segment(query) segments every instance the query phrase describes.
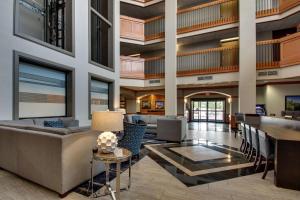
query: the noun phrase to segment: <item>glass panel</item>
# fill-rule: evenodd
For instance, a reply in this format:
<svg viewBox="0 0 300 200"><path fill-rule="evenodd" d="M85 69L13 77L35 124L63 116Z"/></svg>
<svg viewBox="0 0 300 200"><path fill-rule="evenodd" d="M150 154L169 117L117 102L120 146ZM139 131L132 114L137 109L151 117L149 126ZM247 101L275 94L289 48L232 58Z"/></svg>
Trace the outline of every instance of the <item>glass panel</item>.
<svg viewBox="0 0 300 200"><path fill-rule="evenodd" d="M215 101L209 101L208 104L208 110L215 110Z"/></svg>
<svg viewBox="0 0 300 200"><path fill-rule="evenodd" d="M224 121L224 112L217 112L216 115L216 120L219 121Z"/></svg>
<svg viewBox="0 0 300 200"><path fill-rule="evenodd" d="M224 101L217 101L216 104L216 110L223 111L224 109Z"/></svg>
<svg viewBox="0 0 300 200"><path fill-rule="evenodd" d="M198 110L199 108L199 102L197 101L193 101L193 108L194 110Z"/></svg>
<svg viewBox="0 0 300 200"><path fill-rule="evenodd" d="M193 119L195 120L199 120L199 111L193 111Z"/></svg>
<svg viewBox="0 0 300 200"><path fill-rule="evenodd" d="M208 111L208 120L213 121L216 119L215 112L216 111Z"/></svg>
<svg viewBox="0 0 300 200"><path fill-rule="evenodd" d="M112 8L112 1L110 0L91 0L91 7L93 8L100 14L105 18L110 21L112 20L110 19L109 18L109 14Z"/></svg>
<svg viewBox="0 0 300 200"><path fill-rule="evenodd" d="M105 111L109 109L109 85L108 83L96 80L91 80L91 102L91 114L96 111Z"/></svg>
<svg viewBox="0 0 300 200"><path fill-rule="evenodd" d="M207 111L201 111L201 120L207 120Z"/></svg>
<svg viewBox="0 0 300 200"><path fill-rule="evenodd" d="M46 1L42 0L17 0L16 10L17 14L16 18L18 27L17 28L18 33L35 39L45 42L68 51L72 51L72 0L64 1L66 0L50 0Z"/></svg>
<svg viewBox="0 0 300 200"><path fill-rule="evenodd" d="M20 61L19 70L19 117L22 118L45 117L49 117L66 116L66 73L64 72L46 68L39 66L26 63Z"/></svg>
<svg viewBox="0 0 300 200"><path fill-rule="evenodd" d="M112 50L112 45L109 45L112 40L112 29L109 25L99 18L96 14L92 12L91 17L91 57L92 61L93 61L108 67L111 67L112 61L112 53L110 53Z"/></svg>
<svg viewBox="0 0 300 200"><path fill-rule="evenodd" d="M202 101L201 100L200 105L201 110L207 110L207 102L206 101Z"/></svg>

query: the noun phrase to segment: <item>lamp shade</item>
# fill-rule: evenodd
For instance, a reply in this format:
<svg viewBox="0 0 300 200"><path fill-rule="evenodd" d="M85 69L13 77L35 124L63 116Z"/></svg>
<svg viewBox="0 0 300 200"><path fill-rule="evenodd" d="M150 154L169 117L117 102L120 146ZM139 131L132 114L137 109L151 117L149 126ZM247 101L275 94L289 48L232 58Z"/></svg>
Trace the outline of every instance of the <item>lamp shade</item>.
<svg viewBox="0 0 300 200"><path fill-rule="evenodd" d="M121 112L111 111L99 111L97 112L93 112L92 117L92 130L102 131L105 132L122 131L123 129L123 116Z"/></svg>

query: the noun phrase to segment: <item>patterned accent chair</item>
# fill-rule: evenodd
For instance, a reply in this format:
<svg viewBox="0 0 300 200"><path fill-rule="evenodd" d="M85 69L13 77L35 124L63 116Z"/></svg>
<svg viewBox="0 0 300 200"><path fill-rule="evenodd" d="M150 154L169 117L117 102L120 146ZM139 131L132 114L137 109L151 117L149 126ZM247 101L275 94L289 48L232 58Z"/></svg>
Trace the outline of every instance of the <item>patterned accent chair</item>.
<svg viewBox="0 0 300 200"><path fill-rule="evenodd" d="M125 148L131 151L133 156L138 155L139 155L140 151L141 144L145 133L146 127L145 125L134 124L130 123L124 122L124 137L118 142L118 146L124 148Z"/></svg>

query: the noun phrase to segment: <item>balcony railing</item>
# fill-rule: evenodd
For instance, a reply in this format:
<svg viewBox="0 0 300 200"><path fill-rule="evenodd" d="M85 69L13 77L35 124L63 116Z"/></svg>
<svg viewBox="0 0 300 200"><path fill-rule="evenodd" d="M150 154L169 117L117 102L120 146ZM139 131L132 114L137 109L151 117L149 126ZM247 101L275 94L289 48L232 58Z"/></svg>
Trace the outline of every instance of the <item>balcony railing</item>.
<svg viewBox="0 0 300 200"><path fill-rule="evenodd" d="M198 75L202 74L206 74L221 73L238 71L238 46L233 46L231 47L225 47L215 48L187 53L183 53L178 55L177 60L177 76L186 76L198 74Z"/></svg>
<svg viewBox="0 0 300 200"><path fill-rule="evenodd" d="M152 78L160 78L164 77L165 69L165 60L163 56L159 57L155 57L146 59L145 64L145 77L149 79Z"/></svg>
<svg viewBox="0 0 300 200"><path fill-rule="evenodd" d="M276 68L280 66L280 40L266 40L268 41L263 41L257 42L257 59L257 69L263 69Z"/></svg>
<svg viewBox="0 0 300 200"><path fill-rule="evenodd" d="M145 64L145 59L126 56L121 56L121 65L120 74L121 78L125 78L140 79L145 79L145 72L144 68Z"/></svg>
<svg viewBox="0 0 300 200"><path fill-rule="evenodd" d="M230 47L222 47L178 54L177 59L177 77L186 76L233 72L239 72L239 46L232 46ZM263 41L257 42L257 70L277 68L300 64L300 53L299 49L300 43L300 32L280 39ZM134 78L147 79L160 78L164 77L165 61L164 56L159 57L149 58L145 59L126 57L121 57L121 77L126 78Z"/></svg>
<svg viewBox="0 0 300 200"><path fill-rule="evenodd" d="M256 14L258 18L260 17L264 17L272 15L279 14L296 6L300 4L300 1L298 0L256 0Z"/></svg>
<svg viewBox="0 0 300 200"><path fill-rule="evenodd" d="M147 41L156 39L165 37L164 36L165 28L165 20L164 16L158 16L160 17L156 17L146 20L145 21L145 40Z"/></svg>
<svg viewBox="0 0 300 200"><path fill-rule="evenodd" d="M212 2L198 5L193 7L178 10L177 17L177 22L178 34L181 34L228 24L236 23L239 19L238 4L238 0L217 0ZM135 19L130 17L121 16L121 37L137 40L147 41L160 38L164 38L165 26L165 20L164 16L158 16L150 19L144 20ZM256 13L258 18L277 14L281 13L298 5L300 5L300 0L256 0Z"/></svg>
<svg viewBox="0 0 300 200"><path fill-rule="evenodd" d="M189 8L183 9L178 11L177 19L177 23L178 33L180 34L184 33L203 29L217 26L227 24L233 23L238 21L238 0L218 0L210 3L203 4Z"/></svg>

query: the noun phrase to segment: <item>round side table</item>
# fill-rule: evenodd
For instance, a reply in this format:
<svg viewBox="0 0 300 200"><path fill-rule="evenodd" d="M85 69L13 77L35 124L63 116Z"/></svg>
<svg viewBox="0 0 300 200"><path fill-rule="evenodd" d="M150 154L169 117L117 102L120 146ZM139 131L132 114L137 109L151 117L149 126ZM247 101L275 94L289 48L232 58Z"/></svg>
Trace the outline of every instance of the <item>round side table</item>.
<svg viewBox="0 0 300 200"><path fill-rule="evenodd" d="M105 195L111 195L112 199L116 200L120 200L120 194L121 190L127 190L130 188L131 182L131 163L132 153L128 150L124 148L116 148L114 152L112 153L102 153L98 151L97 153L93 153L92 159L91 162L91 182L90 180L91 185L92 193L91 197L96 198L103 195L98 195L95 193L94 195L93 187L95 183L94 182L93 173L94 161L99 161L104 162L105 166L106 180L106 182L104 186L106 187ZM121 162L129 161L129 175L128 188L121 189L120 186ZM116 190L114 191L111 186L109 176L110 170L111 172L110 165L112 164L116 164Z"/></svg>

